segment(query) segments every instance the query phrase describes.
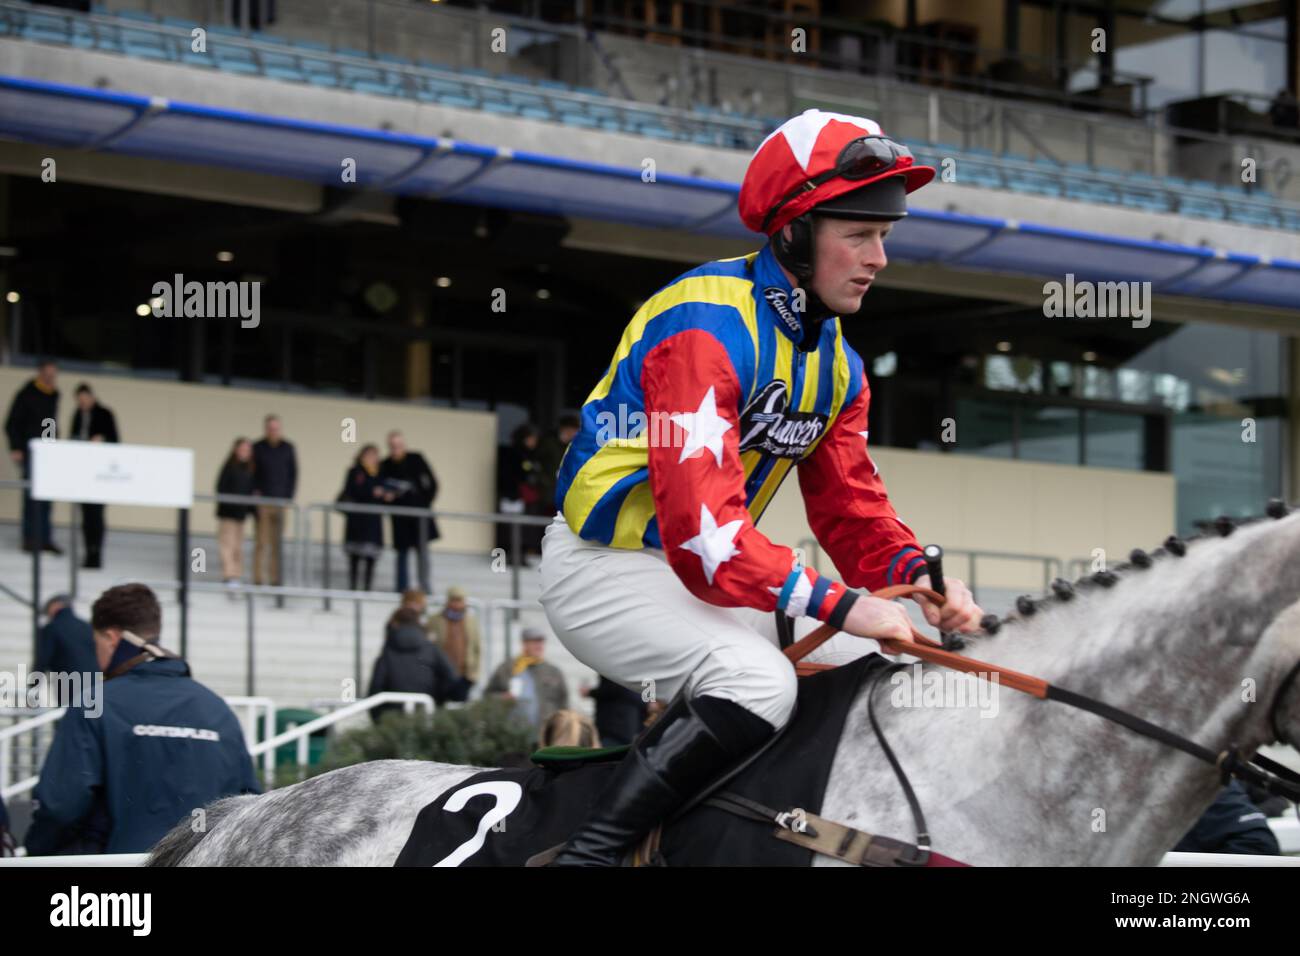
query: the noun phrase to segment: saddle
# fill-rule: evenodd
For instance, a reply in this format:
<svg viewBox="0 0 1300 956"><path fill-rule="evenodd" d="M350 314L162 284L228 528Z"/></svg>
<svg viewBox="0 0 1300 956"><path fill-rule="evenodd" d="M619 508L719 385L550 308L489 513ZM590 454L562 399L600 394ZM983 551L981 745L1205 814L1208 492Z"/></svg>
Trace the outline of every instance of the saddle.
<svg viewBox="0 0 1300 956"><path fill-rule="evenodd" d="M749 865L808 866L818 852L859 866L955 865L922 847L857 830L819 817L832 763L849 710L864 682L874 680L890 664L882 655L872 654L835 668L814 668L799 679L796 709L787 725L750 759L691 800L629 853L623 865ZM491 770L475 775L422 809L395 866L535 866L547 864L585 817L628 747L599 749L549 748L533 754L533 768Z"/></svg>

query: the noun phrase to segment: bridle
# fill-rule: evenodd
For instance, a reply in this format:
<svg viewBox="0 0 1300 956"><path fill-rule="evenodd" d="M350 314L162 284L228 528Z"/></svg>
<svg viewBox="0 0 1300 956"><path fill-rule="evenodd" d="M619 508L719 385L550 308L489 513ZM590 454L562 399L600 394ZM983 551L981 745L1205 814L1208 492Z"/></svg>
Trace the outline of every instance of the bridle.
<svg viewBox="0 0 1300 956"><path fill-rule="evenodd" d="M1284 697L1296 680L1297 676L1300 672L1300 660L1298 660L1284 678L1275 696L1269 711L1269 724L1275 741L1298 749L1296 743L1286 738L1278 722L1278 709Z"/></svg>
<svg viewBox="0 0 1300 956"><path fill-rule="evenodd" d="M1001 683L1040 699L1057 701L1095 714L1157 741L1176 748L1206 763L1220 768L1224 782L1231 776L1251 783L1272 794L1300 803L1300 774L1262 756L1243 760L1235 743L1217 754L1191 740L1112 705L1049 683L1040 678L957 654L913 628L911 639L876 638L884 651L892 655L908 654L930 662L988 679L987 675L997 674ZM815 631L783 650L788 659L796 663L835 634L837 630L824 624ZM1278 724L1278 707L1300 672L1299 660L1286 675L1270 706L1268 723L1276 741L1287 743ZM872 593L873 598L889 599L921 594L940 607L947 598L928 588L905 584L885 588ZM801 664L796 669L802 674L813 673L831 665Z"/></svg>
<svg viewBox="0 0 1300 956"><path fill-rule="evenodd" d="M990 674L998 674L998 682L1042 700L1053 700L1089 712L1191 756L1219 769L1221 784L1234 777L1295 803L1300 803L1300 774L1260 754L1245 759L1236 743L1217 753L1187 738L1112 705L1051 684L1042 679L1003 667L962 656L911 627L911 638L874 638L888 655L906 654L988 680ZM917 832L918 858L905 861L914 865L922 863L930 852L930 840L924 815L907 777L884 737L874 710L875 691L885 677L910 665L898 661L875 672L867 688L868 715L874 732L901 785L911 809ZM804 677L837 665L798 663L838 632L829 625L823 625L797 642L786 644L790 628L779 626L785 656L795 664L797 674ZM1285 739L1278 722L1278 708L1300 673L1300 660L1287 672L1270 706L1268 719L1275 741L1296 745ZM941 607L947 598L935 590L904 583L872 592L873 597L887 600L919 594Z"/></svg>

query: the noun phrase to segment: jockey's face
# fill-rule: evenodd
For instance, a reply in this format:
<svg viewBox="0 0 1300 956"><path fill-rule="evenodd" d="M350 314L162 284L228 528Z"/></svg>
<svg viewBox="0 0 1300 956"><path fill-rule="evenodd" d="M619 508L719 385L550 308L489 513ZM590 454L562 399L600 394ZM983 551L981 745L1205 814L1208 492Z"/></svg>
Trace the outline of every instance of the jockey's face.
<svg viewBox="0 0 1300 956"><path fill-rule="evenodd" d="M814 236L814 274L810 284L813 291L835 315L851 315L859 310L863 296L874 281L877 273L888 265L883 243L894 223L887 221L862 221L816 216Z"/></svg>

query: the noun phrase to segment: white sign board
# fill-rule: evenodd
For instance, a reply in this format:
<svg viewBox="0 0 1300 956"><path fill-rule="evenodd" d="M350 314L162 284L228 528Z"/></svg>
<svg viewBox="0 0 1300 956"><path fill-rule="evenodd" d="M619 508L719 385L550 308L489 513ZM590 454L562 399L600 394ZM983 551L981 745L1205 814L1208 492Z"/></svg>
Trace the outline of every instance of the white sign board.
<svg viewBox="0 0 1300 956"><path fill-rule="evenodd" d="M82 441L31 439L28 447L32 468L32 497L39 500L154 506L173 508L190 508L193 503L193 449Z"/></svg>

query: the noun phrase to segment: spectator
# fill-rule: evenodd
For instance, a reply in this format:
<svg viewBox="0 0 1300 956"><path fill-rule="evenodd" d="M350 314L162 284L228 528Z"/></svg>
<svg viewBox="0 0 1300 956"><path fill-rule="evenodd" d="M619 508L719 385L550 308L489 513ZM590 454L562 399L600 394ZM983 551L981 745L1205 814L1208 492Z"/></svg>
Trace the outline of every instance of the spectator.
<svg viewBox="0 0 1300 956"><path fill-rule="evenodd" d="M402 592L400 607L414 609L420 621L423 622L427 609L427 595L420 589L408 589Z"/></svg>
<svg viewBox="0 0 1300 956"><path fill-rule="evenodd" d="M1281 817L1289 812L1293 804L1285 797L1269 793L1267 790L1249 781L1238 781L1245 791L1249 800L1268 817Z"/></svg>
<svg viewBox="0 0 1300 956"><path fill-rule="evenodd" d="M345 525L345 547L349 560L349 589L370 591L372 585L375 560L382 551L383 538L382 515L378 513L346 512ZM391 502L395 496L384 489L379 473L379 454L376 444L366 444L359 452L346 476L344 485L336 501L373 505Z"/></svg>
<svg viewBox="0 0 1300 956"><path fill-rule="evenodd" d="M554 432L541 439L536 456L539 466L539 488L540 498L536 513L546 517L551 517L561 508L555 500L557 487L557 476L564 455L569 445L580 429L580 423L577 416L569 414L561 417Z"/></svg>
<svg viewBox="0 0 1300 956"><path fill-rule="evenodd" d="M237 586L242 580L242 556L245 519L253 509L252 505L219 502L216 509L218 521L218 541L223 581L229 587ZM236 439L219 475L216 487L217 494L250 496L254 493L253 446L248 439L241 437Z"/></svg>
<svg viewBox="0 0 1300 956"><path fill-rule="evenodd" d="M481 633L476 615L468 608L465 593L461 588L453 586L448 589L442 612L430 619L428 626L429 638L434 641L447 658L458 677L462 678L464 695L452 699L465 700L470 688L480 680L481 642Z"/></svg>
<svg viewBox="0 0 1300 956"><path fill-rule="evenodd" d="M1174 852L1228 853L1236 854L1280 855L1280 846L1268 823L1266 815L1253 804L1239 782L1231 779L1219 792L1214 801L1193 827L1173 848Z"/></svg>
<svg viewBox="0 0 1300 956"><path fill-rule="evenodd" d="M386 629L385 645L374 665L368 692L370 696L383 692L404 692L429 694L441 706L456 683L456 676L442 652L428 640L419 622L418 611L404 607L395 612ZM400 704L386 704L371 709L372 720L378 723L384 713L402 710Z"/></svg>
<svg viewBox="0 0 1300 956"><path fill-rule="evenodd" d="M408 450L405 438L400 431L394 430L387 437L389 456L380 466L380 475L389 491L394 492L393 504L405 507L430 508L437 494L438 486L434 473L423 456L418 452ZM404 592L409 585L407 556L412 549L416 552L418 584L426 593L431 590L427 544L439 538L439 530L433 516L425 518L393 515L391 519L392 538L397 560L396 589ZM425 547L421 547L420 521L425 521Z"/></svg>
<svg viewBox="0 0 1300 956"><path fill-rule="evenodd" d="M523 630L523 652L513 660L503 662L495 671L485 690L488 694L499 694L516 702L519 714L536 730L540 730L555 711L568 708L568 691L562 674L556 667L544 661L545 634L537 628L528 627Z"/></svg>
<svg viewBox="0 0 1300 956"><path fill-rule="evenodd" d="M90 624L76 617L69 594L57 594L47 601L44 610L47 622L38 635L37 654L34 670L40 672L94 674L101 670L96 655L93 633Z"/></svg>
<svg viewBox="0 0 1300 956"><path fill-rule="evenodd" d="M60 721L34 794L34 818L25 840L28 854L144 852L196 809L224 796L260 792L239 722L222 698L192 679L186 663L158 645L162 613L153 591L141 584L127 584L107 589L93 605L91 618L98 664L105 674L99 719L92 719L83 707L71 706Z"/></svg>
<svg viewBox="0 0 1300 956"><path fill-rule="evenodd" d="M617 746L631 743L645 724L648 712L648 705L638 693L601 676L596 687L581 692L595 702L595 727L606 746Z"/></svg>
<svg viewBox="0 0 1300 956"><path fill-rule="evenodd" d="M499 511L508 514L538 514L542 498L541 468L537 457L539 438L538 429L529 422L517 427L512 434L511 445L498 448L498 479ZM520 528L521 561L527 554L540 554L540 542L544 528L525 525ZM497 546L507 552L513 564L512 536L509 525L497 525ZM547 516L555 514L553 507Z"/></svg>
<svg viewBox="0 0 1300 956"><path fill-rule="evenodd" d="M70 438L75 440L116 443L120 441L114 414L110 409L98 403L96 397L88 384L83 383L78 386L75 394L78 407L73 419ZM105 534L104 505L99 503L82 503L80 507L82 516L82 529L86 552L83 567L89 569L102 568L102 548Z"/></svg>
<svg viewBox="0 0 1300 956"><path fill-rule="evenodd" d="M539 747L565 747L598 748L602 747L602 739L591 719L576 711L565 709L554 712L545 723L539 736Z"/></svg>
<svg viewBox="0 0 1300 956"><path fill-rule="evenodd" d="M51 359L39 363L36 376L25 384L15 395L10 407L5 425L11 458L19 468L23 480L31 481L31 464L28 453L28 442L33 439L57 437L56 425L58 401L57 366ZM27 553L37 548L56 554L62 554L62 550L53 543L50 516L50 502L32 499L29 488L23 491L22 548Z"/></svg>
<svg viewBox="0 0 1300 956"><path fill-rule="evenodd" d="M254 494L272 498L293 499L296 490L297 470L296 456L293 445L282 437L282 424L277 414L266 415L264 422L265 435L253 447L254 475ZM282 581L282 545L285 507L267 504L256 507L256 531L254 565L254 583L280 585Z"/></svg>

